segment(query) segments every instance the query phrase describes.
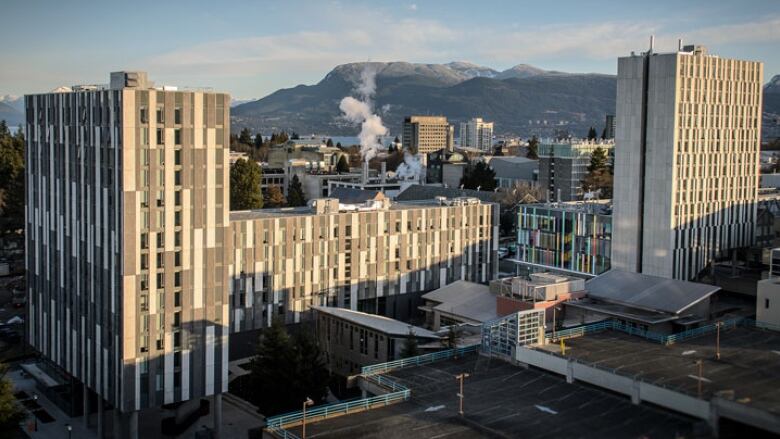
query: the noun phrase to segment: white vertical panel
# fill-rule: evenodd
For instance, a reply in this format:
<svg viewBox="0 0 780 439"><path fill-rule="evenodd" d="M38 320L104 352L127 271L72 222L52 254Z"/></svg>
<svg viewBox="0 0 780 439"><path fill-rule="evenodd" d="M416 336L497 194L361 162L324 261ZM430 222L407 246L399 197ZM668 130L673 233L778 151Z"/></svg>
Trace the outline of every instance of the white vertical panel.
<svg viewBox="0 0 780 439"><path fill-rule="evenodd" d="M215 363L214 359L215 351L214 341L215 341L215 326L206 326L206 348L205 355L206 359L205 366L205 395L210 395L214 394L214 373Z"/></svg>

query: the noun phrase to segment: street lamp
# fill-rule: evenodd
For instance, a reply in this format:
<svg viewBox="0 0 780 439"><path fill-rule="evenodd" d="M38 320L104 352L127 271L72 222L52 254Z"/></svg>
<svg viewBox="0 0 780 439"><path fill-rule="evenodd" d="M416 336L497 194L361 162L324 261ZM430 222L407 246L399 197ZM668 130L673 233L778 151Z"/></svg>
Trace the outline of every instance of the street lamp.
<svg viewBox="0 0 780 439"><path fill-rule="evenodd" d="M468 378L470 375L467 373L462 373L455 376L455 380L459 380L460 390L457 395L459 398L459 413L462 417L464 415L463 406L464 392L463 388L464 382L464 378Z"/></svg>
<svg viewBox="0 0 780 439"><path fill-rule="evenodd" d="M703 360L699 359L695 363L698 367L698 384L697 388L698 398L701 399L702 397L702 378Z"/></svg>
<svg viewBox="0 0 780 439"><path fill-rule="evenodd" d="M71 439L72 430L72 426L70 424L66 424L66 428L68 432L68 439Z"/></svg>
<svg viewBox="0 0 780 439"><path fill-rule="evenodd" d="M311 406L315 403L308 397L307 398L303 403L303 408L302 413L303 411L302 420L302 439L306 439L306 408L307 406Z"/></svg>
<svg viewBox="0 0 780 439"><path fill-rule="evenodd" d="M716 323L716 331L717 329L716 336L716 360L720 360L720 328L722 324L720 321Z"/></svg>
<svg viewBox="0 0 780 439"><path fill-rule="evenodd" d="M37 422L37 417L33 411L32 413L34 417L34 431L36 432L38 431ZM38 396L37 394L33 394L33 399L35 403L36 407L37 405Z"/></svg>

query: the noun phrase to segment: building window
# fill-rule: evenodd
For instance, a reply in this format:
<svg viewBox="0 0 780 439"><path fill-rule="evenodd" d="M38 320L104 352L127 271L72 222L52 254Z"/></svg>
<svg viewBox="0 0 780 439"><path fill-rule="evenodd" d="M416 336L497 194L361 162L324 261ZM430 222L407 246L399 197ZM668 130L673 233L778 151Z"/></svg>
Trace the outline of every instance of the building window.
<svg viewBox="0 0 780 439"><path fill-rule="evenodd" d="M770 305L770 303L769 298L765 298L765 309L769 309Z"/></svg>
<svg viewBox="0 0 780 439"><path fill-rule="evenodd" d="M157 128L156 131L156 144L159 145L163 145L164 143L164 130L161 128Z"/></svg>
<svg viewBox="0 0 780 439"><path fill-rule="evenodd" d="M174 144L177 145L181 145L182 140L181 139L181 129L177 128L178 129L174 129Z"/></svg>
<svg viewBox="0 0 780 439"><path fill-rule="evenodd" d="M158 106L156 111L157 117L157 123L159 124L163 124L164 122L164 109L162 106Z"/></svg>

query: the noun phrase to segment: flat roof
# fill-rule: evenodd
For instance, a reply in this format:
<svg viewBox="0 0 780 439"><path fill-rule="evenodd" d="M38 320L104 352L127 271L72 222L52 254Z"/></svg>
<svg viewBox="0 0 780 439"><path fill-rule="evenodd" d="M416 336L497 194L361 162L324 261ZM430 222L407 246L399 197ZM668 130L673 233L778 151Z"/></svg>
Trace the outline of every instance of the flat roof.
<svg viewBox="0 0 780 439"><path fill-rule="evenodd" d="M721 289L717 286L665 278L644 274L612 269L586 282L585 287L589 297L640 309L678 314L695 305Z"/></svg>
<svg viewBox="0 0 780 439"><path fill-rule="evenodd" d="M438 302L433 308L440 312L465 318L472 321L482 323L497 318L496 307L496 297L490 291L488 286L476 283L459 280L423 295L422 299Z"/></svg>
<svg viewBox="0 0 780 439"><path fill-rule="evenodd" d="M343 308L319 306L311 306L315 311L330 315L358 325L373 329L391 336L407 336L411 330L417 337L422 337L436 339L440 338L438 335L426 329L414 326L404 322L386 317Z"/></svg>
<svg viewBox="0 0 780 439"><path fill-rule="evenodd" d="M614 369L620 374L634 377L690 395L696 396L698 392L698 373L696 362L702 359L702 384L703 397L721 396L739 403L780 415L780 332L751 328L738 327L720 330L720 360L715 360L716 332L668 345L664 345L620 332L609 330L566 340L566 356L585 363L608 369ZM560 352L560 347L555 344L536 348L556 353Z"/></svg>
<svg viewBox="0 0 780 439"><path fill-rule="evenodd" d="M633 405L627 398L577 382L568 385L563 377L533 368L521 368L502 361L471 354L464 357L393 371L389 375L412 390L410 400L385 407L307 424L307 436L324 439L337 438L444 438L448 439L487 438L590 438L627 437L670 438L679 435L692 437L695 420L648 405ZM464 416L458 415L459 382L453 377L464 372L470 374L464 381ZM289 430L300 436L300 426Z"/></svg>

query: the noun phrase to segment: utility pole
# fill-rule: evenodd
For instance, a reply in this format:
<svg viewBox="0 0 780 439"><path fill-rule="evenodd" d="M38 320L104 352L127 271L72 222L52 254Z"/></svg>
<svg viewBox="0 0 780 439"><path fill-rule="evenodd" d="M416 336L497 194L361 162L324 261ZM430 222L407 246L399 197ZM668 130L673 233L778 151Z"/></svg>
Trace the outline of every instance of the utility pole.
<svg viewBox="0 0 780 439"><path fill-rule="evenodd" d="M697 388L698 398L701 399L702 397L702 378L703 360L699 360L695 361L698 366L698 383Z"/></svg>
<svg viewBox="0 0 780 439"><path fill-rule="evenodd" d="M302 439L306 439L306 407L309 406L313 405L314 403L311 399L307 397L307 399L303 402L302 419Z"/></svg>
<svg viewBox="0 0 780 439"><path fill-rule="evenodd" d="M459 380L460 387L460 391L457 395L459 398L459 413L462 417L464 414L463 408L464 390L463 388L464 384L464 378L468 378L470 375L467 373L462 373L455 376L455 379Z"/></svg>

